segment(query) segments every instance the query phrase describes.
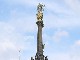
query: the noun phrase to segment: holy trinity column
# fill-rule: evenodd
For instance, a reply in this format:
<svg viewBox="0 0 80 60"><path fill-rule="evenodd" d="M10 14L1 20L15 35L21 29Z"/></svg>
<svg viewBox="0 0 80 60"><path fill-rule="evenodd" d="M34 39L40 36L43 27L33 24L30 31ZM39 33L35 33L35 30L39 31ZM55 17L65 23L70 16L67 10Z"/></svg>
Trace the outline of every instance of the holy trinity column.
<svg viewBox="0 0 80 60"><path fill-rule="evenodd" d="M36 13L37 17L37 22L36 23L38 27L37 38L37 51L35 57L35 59L32 58L34 57L31 57L31 60L48 60L47 56L44 56L43 51L44 53L43 48L44 50L44 45L42 39L42 28L44 27L43 20L43 13L44 9L43 8L45 5L39 3L39 5L37 7L37 15Z"/></svg>

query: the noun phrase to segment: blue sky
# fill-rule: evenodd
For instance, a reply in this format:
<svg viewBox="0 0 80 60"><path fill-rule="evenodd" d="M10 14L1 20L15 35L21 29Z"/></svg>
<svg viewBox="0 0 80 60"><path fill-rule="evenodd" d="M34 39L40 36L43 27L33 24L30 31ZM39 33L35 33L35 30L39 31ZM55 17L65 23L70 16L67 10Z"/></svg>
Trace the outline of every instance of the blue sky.
<svg viewBox="0 0 80 60"><path fill-rule="evenodd" d="M30 60L31 56L33 56L34 57L36 53L36 43L37 33L37 29L36 20L37 22L36 15L37 11L36 8L39 2L45 4L44 13L44 17L43 22L44 20L43 37L43 41L45 45L44 53L46 57L47 55L49 59L50 60L80 60L80 0L0 0L0 60L19 60L19 54L21 59L22 60ZM21 53L19 53L19 50L21 50Z"/></svg>

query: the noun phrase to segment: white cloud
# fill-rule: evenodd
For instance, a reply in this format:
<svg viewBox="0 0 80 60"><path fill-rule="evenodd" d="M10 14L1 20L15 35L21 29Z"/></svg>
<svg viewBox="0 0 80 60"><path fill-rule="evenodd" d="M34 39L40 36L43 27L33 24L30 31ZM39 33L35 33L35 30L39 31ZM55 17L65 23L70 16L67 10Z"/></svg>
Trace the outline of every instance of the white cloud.
<svg viewBox="0 0 80 60"><path fill-rule="evenodd" d="M49 56L49 60L80 60L80 57L78 55L74 54L74 51L73 54L69 53L69 52L65 53L52 53L48 54Z"/></svg>
<svg viewBox="0 0 80 60"><path fill-rule="evenodd" d="M79 13L80 13L80 4L78 0L64 0L65 2L64 6L61 6L60 4L54 2L51 2L51 3L49 2L46 3L46 7L45 10L47 10L47 14L46 15L44 15L44 20L45 20L46 28L52 28L53 29L53 28L67 28L67 29L72 29L72 28L75 28L80 26L80 14ZM46 9L47 8L47 9Z"/></svg>
<svg viewBox="0 0 80 60"><path fill-rule="evenodd" d="M0 49L1 47L0 52L3 52L7 50L8 49L16 50L16 47L12 42L6 41L0 43Z"/></svg>
<svg viewBox="0 0 80 60"><path fill-rule="evenodd" d="M80 18L77 16L70 16L66 17L66 16L62 18L56 16L52 14L48 14L50 15L46 15L46 18L44 15L45 28L50 29L50 28L54 29L52 28L56 29L54 28L60 29L58 28L69 29L73 29L80 26Z"/></svg>
<svg viewBox="0 0 80 60"><path fill-rule="evenodd" d="M64 53L59 53L55 54L56 53L52 54L51 53L50 60L54 60L52 59L57 60L71 60L70 56L68 55L70 54Z"/></svg>
<svg viewBox="0 0 80 60"><path fill-rule="evenodd" d="M33 50L32 43L33 42L34 44L33 40L34 42L34 36L30 35L25 35L20 32L17 32L19 31L15 28L16 27L6 22L0 22L0 60L5 60L18 59L18 50L21 49L22 51L27 50L25 51ZM8 56L7 57L7 55L8 55ZM4 59L4 57L5 57L5 58Z"/></svg>
<svg viewBox="0 0 80 60"><path fill-rule="evenodd" d="M47 53L49 60L80 60L80 49L79 45L80 47L79 42L80 40L76 40L74 44L71 46L73 46L75 47L69 47L66 52L62 51L58 52L60 51L50 51ZM74 46L74 45L75 45L76 46ZM58 48L58 50L59 50L59 49Z"/></svg>
<svg viewBox="0 0 80 60"><path fill-rule="evenodd" d="M15 27L15 29L18 29L19 31L28 32L32 32L36 31L36 25L34 21L32 20L31 22L31 18L20 18L22 19L18 18L20 19L13 20L9 22L11 25ZM33 19L33 18L32 17L32 19Z"/></svg>
<svg viewBox="0 0 80 60"><path fill-rule="evenodd" d="M75 45L80 46L80 40L77 40L75 43Z"/></svg>
<svg viewBox="0 0 80 60"><path fill-rule="evenodd" d="M57 13L57 14L61 14L72 15L74 14L74 12L66 8L65 7L67 6L64 7L57 3L53 2L46 2L45 4L47 9L46 9L49 13L49 11L52 12L50 11Z"/></svg>
<svg viewBox="0 0 80 60"><path fill-rule="evenodd" d="M80 50L80 40L75 40L75 42L74 42L72 46L71 44L71 48L73 48L73 50Z"/></svg>
<svg viewBox="0 0 80 60"><path fill-rule="evenodd" d="M48 46L50 42L49 41L53 40L55 42L60 42L64 39L61 38L65 38L65 39L69 37L69 32L68 32L64 30L58 29L60 30L57 30L53 33L51 34L53 35L43 34L43 40ZM50 31L50 33L51 33L51 32Z"/></svg>
<svg viewBox="0 0 80 60"><path fill-rule="evenodd" d="M68 37L69 35L70 34L66 31L58 31L54 33L53 40L57 42L60 42L63 37Z"/></svg>
<svg viewBox="0 0 80 60"><path fill-rule="evenodd" d="M66 4L67 4L74 12L77 13L77 14L80 13L80 1L79 0L64 0ZM80 15L80 14L79 15Z"/></svg>
<svg viewBox="0 0 80 60"><path fill-rule="evenodd" d="M7 0L6 2L9 4L13 5L16 4L20 4L30 6L34 6L38 4L36 3L40 3L39 2L38 0L30 0L32 1L28 0Z"/></svg>
<svg viewBox="0 0 80 60"><path fill-rule="evenodd" d="M15 29L20 31L21 33L21 31L26 32L32 32L36 31L36 12L35 15L30 14L23 12L25 11L18 12L18 11L15 7L14 11L13 8L10 12L10 18L8 22L8 24L9 24L14 27L15 27Z"/></svg>
<svg viewBox="0 0 80 60"><path fill-rule="evenodd" d="M75 41L70 47L70 52L73 57L74 60L79 60L80 58L80 40L75 40Z"/></svg>

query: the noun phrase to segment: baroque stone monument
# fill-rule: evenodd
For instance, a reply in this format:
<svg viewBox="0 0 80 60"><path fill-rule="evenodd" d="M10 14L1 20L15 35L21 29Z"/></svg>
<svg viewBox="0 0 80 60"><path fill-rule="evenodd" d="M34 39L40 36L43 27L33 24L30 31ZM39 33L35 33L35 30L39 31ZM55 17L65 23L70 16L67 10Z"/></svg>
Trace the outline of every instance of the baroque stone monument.
<svg viewBox="0 0 80 60"><path fill-rule="evenodd" d="M43 44L42 37L42 28L44 27L43 20L43 11L44 11L43 7L46 6L39 3L39 5L37 7L37 11L38 11L36 15L37 17L37 22L36 23L38 27L37 40L37 51L35 57L35 59L32 57L31 56L31 60L48 60L47 56L44 56L43 52L45 51L43 51L44 47L45 44Z"/></svg>

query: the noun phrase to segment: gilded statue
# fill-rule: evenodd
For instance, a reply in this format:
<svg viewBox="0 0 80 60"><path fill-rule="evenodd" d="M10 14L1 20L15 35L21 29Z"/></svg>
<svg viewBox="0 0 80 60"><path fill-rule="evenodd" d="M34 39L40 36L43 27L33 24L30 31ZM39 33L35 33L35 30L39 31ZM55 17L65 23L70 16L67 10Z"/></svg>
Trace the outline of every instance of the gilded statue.
<svg viewBox="0 0 80 60"><path fill-rule="evenodd" d="M43 17L43 12L41 11L44 11L43 7L46 6L39 3L39 5L37 7L38 13L35 15L37 15L37 19L38 21L42 21Z"/></svg>
<svg viewBox="0 0 80 60"><path fill-rule="evenodd" d="M43 13L37 12L39 13L35 15L37 15L37 20L39 20L39 21L43 19Z"/></svg>

